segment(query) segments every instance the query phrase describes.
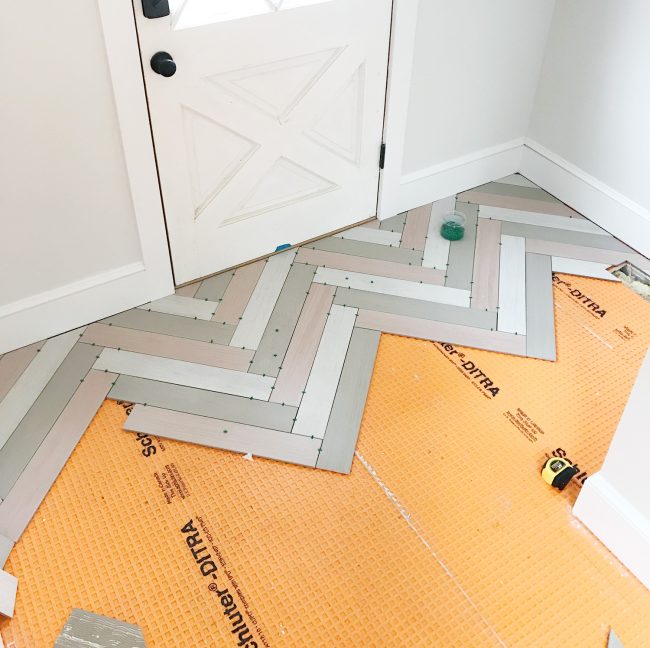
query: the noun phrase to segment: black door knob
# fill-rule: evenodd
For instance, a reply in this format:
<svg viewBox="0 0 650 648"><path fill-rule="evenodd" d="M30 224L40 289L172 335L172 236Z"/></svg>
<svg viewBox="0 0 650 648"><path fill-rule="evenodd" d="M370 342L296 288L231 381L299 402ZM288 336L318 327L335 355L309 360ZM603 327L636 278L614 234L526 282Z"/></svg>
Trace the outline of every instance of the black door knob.
<svg viewBox="0 0 650 648"><path fill-rule="evenodd" d="M176 71L176 64L170 54L166 52L160 51L153 55L150 62L152 68L156 73L166 77L170 77L174 75Z"/></svg>

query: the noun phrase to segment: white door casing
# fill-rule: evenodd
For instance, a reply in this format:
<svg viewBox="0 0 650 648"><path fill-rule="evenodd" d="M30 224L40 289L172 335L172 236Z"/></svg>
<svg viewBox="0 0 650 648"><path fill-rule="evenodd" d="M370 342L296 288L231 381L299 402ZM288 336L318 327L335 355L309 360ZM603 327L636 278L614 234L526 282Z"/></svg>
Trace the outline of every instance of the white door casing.
<svg viewBox="0 0 650 648"><path fill-rule="evenodd" d="M145 19L138 0L134 2L176 283L183 283L276 251L277 246L301 242L375 216L392 0L177 0L170 17ZM174 76L167 78L153 72L148 61L157 51L169 52L178 66Z"/></svg>

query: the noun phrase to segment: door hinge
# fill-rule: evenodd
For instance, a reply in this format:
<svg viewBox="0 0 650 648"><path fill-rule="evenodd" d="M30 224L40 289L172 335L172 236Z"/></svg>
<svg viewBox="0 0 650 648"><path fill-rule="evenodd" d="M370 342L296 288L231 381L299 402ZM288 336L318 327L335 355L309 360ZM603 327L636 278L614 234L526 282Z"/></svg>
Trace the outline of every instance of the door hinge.
<svg viewBox="0 0 650 648"><path fill-rule="evenodd" d="M142 7L144 16L151 19L158 18L170 15L170 12L168 0L142 0Z"/></svg>
<svg viewBox="0 0 650 648"><path fill-rule="evenodd" d="M379 168L380 170L384 169L385 158L386 150L386 146L385 142L382 142L381 145L380 149L379 164Z"/></svg>

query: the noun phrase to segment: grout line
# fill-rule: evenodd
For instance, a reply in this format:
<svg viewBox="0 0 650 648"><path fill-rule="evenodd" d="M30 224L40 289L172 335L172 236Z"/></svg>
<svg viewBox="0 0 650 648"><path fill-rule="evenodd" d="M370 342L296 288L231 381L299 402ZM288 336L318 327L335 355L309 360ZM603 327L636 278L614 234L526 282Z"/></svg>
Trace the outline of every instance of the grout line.
<svg viewBox="0 0 650 648"><path fill-rule="evenodd" d="M497 640L501 646L507 648L507 644L503 640L481 612L470 596L462 586L458 579L447 565L442 561L421 532L417 528L408 511L401 503L396 496L384 483L377 474L373 467L365 459L358 450L355 450L355 455L362 463L370 475L387 497L393 504L420 541L451 579L461 593L478 615Z"/></svg>

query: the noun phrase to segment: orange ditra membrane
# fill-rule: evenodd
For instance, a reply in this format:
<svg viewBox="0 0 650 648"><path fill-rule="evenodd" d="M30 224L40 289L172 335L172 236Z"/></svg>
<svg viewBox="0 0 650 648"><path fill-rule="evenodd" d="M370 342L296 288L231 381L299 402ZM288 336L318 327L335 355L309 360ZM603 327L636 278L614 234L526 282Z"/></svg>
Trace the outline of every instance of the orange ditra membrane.
<svg viewBox="0 0 650 648"><path fill-rule="evenodd" d="M555 284L558 361L553 363L386 335L382 338L351 476L345 476L264 460L247 461L237 454L122 432L125 409L112 401L104 404L4 567L20 579L14 619L0 621L4 644L12 648L50 648L73 606L140 625L149 648L235 646L407 646L445 647L557 645L557 636L569 637L572 647L606 646L609 627L614 627L626 648L650 646L650 594L570 512L583 481L600 466L650 340L650 305L620 284L559 275ZM539 468L550 455L565 458L580 471L562 492L548 487L539 477ZM479 371L493 383L487 392ZM559 596L557 573L563 574Z"/></svg>

